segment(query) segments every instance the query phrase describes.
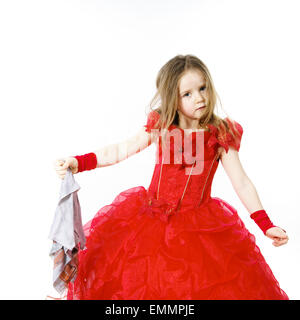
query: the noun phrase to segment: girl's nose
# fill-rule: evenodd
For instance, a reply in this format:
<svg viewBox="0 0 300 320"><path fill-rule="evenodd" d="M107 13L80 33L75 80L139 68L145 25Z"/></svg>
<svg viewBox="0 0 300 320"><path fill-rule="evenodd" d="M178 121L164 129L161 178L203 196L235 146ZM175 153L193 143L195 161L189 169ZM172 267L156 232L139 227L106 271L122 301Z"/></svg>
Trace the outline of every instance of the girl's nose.
<svg viewBox="0 0 300 320"><path fill-rule="evenodd" d="M205 101L205 100L201 93L197 93L197 96L196 94L194 101L195 99L195 104L200 103Z"/></svg>

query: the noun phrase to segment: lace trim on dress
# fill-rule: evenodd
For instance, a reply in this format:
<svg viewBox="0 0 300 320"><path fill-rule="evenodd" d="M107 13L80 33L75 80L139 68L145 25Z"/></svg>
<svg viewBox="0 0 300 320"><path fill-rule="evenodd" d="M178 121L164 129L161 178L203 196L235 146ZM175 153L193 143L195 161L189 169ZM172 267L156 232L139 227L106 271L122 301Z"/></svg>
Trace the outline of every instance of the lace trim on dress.
<svg viewBox="0 0 300 320"><path fill-rule="evenodd" d="M208 142L208 146L211 147L218 145L224 148L227 154L229 147L232 147L238 151L239 151L242 137L243 133L243 129L241 125L236 121L229 119L227 116L224 120L226 121L234 134L233 135L223 128L220 132L217 127L211 124L206 125L209 129L210 136ZM153 130L161 115L156 111L154 110L149 113L147 120L147 124L145 125L146 131L150 133L152 128ZM170 129L176 126L170 125Z"/></svg>

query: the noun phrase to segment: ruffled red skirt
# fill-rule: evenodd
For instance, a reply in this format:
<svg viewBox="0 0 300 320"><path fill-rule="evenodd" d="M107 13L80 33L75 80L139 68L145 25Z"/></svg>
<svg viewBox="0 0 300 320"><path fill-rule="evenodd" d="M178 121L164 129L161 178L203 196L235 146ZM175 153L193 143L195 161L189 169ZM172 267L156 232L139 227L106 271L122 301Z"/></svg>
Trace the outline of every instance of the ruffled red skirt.
<svg viewBox="0 0 300 320"><path fill-rule="evenodd" d="M233 207L220 198L210 198L197 208L186 207L169 216L164 206L150 206L147 191L142 185L120 193L111 204L100 209L93 219L83 227L87 238L86 249L79 251L78 257L79 261L78 273L75 282L69 284L67 299L136 300L175 300L289 300L287 294L282 290L256 244L254 235L249 232Z"/></svg>

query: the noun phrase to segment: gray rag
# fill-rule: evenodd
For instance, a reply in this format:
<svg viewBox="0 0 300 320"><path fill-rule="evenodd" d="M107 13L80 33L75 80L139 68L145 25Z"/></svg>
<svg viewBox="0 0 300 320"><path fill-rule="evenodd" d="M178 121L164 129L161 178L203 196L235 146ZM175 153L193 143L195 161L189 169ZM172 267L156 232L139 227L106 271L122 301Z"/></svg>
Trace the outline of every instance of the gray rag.
<svg viewBox="0 0 300 320"><path fill-rule="evenodd" d="M58 205L56 209L54 218L49 235L49 239L54 241L49 254L54 260L53 275L53 286L61 295L67 287L69 282L74 282L76 276L78 263L77 258L78 246L81 250L85 248L86 239L83 230L80 205L77 193L80 188L73 175L69 167L62 182L59 197Z"/></svg>

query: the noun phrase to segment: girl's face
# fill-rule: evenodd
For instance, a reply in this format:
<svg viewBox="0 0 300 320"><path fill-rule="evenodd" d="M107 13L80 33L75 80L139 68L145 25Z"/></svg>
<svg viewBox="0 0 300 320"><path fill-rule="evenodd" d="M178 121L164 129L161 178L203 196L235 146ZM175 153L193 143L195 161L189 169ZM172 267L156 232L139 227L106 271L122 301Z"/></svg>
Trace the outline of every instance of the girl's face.
<svg viewBox="0 0 300 320"><path fill-rule="evenodd" d="M195 120L199 119L206 107L206 104L208 100L208 94L206 86L206 81L201 71L195 70L187 70L181 78L179 82L179 103L178 107L179 115L183 115L185 119L189 122L191 120Z"/></svg>

